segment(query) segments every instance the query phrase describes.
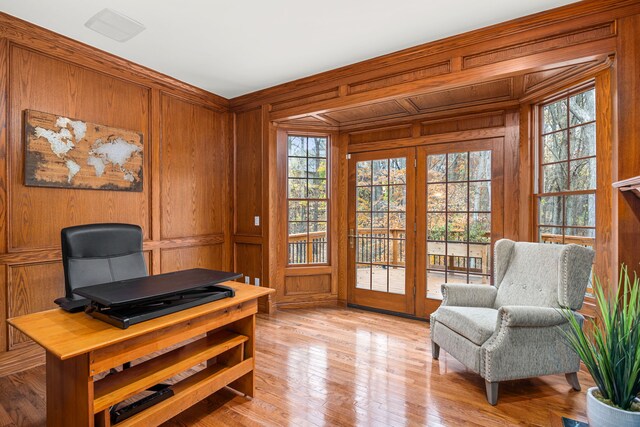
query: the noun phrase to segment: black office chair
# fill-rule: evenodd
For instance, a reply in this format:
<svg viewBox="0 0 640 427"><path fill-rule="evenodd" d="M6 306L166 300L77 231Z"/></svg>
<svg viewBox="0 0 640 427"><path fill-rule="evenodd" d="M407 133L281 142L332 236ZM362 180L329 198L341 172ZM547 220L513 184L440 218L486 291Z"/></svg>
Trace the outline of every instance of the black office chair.
<svg viewBox="0 0 640 427"><path fill-rule="evenodd" d="M87 286L140 277L147 276L148 274L142 251L142 228L136 225L111 223L81 225L65 228L61 230L62 253L65 283L65 296L54 301L63 308L71 311L83 309L86 301L73 293L75 289Z"/></svg>
<svg viewBox="0 0 640 427"><path fill-rule="evenodd" d="M89 302L74 293L75 289L87 286L147 276L148 274L142 250L143 235L141 227L136 225L113 223L91 224L69 227L61 230L62 255L65 280L65 296L54 301L64 309L70 311L82 311ZM168 384L158 384L147 389L153 394L135 403L122 407L115 405L109 411L113 423L126 419L142 409L167 398L172 395ZM127 369L131 367L131 362L126 362L122 368ZM110 374L118 373L116 369L112 369Z"/></svg>

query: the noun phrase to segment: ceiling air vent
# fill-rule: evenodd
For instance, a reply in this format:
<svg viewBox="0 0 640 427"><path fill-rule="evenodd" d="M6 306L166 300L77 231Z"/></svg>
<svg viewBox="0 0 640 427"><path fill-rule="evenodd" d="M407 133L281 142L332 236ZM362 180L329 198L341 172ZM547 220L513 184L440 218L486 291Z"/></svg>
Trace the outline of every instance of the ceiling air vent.
<svg viewBox="0 0 640 427"><path fill-rule="evenodd" d="M86 27L114 40L121 42L127 41L141 32L145 29L144 25L116 11L106 8L99 12L88 20L85 24Z"/></svg>

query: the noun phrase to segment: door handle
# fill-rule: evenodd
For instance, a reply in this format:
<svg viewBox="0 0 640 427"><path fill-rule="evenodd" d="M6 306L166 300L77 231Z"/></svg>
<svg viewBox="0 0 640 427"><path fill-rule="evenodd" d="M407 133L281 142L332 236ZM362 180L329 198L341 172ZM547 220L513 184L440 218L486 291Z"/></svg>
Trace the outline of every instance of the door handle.
<svg viewBox="0 0 640 427"><path fill-rule="evenodd" d="M349 232L348 236L351 248L355 248L354 247L355 238L358 236L355 234L354 233L354 229L350 229Z"/></svg>

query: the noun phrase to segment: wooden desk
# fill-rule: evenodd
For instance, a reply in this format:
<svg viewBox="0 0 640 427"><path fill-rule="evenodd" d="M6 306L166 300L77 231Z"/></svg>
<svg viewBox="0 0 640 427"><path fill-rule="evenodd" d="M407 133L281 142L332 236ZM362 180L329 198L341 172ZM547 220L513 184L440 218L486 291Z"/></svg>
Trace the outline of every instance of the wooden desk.
<svg viewBox="0 0 640 427"><path fill-rule="evenodd" d="M227 385L248 396L254 395L254 340L257 299L275 290L230 282L225 282L236 290L235 297L213 302L134 325L125 330L120 329L81 313L70 314L60 309L50 310L9 319L8 323L27 335L46 350L47 426L77 426L110 425L109 408L115 404L203 362L207 362L207 367L172 386L175 395L118 424L123 426L136 425L158 425ZM174 345L179 345L175 349L137 364L130 368L94 381L96 375Z"/></svg>

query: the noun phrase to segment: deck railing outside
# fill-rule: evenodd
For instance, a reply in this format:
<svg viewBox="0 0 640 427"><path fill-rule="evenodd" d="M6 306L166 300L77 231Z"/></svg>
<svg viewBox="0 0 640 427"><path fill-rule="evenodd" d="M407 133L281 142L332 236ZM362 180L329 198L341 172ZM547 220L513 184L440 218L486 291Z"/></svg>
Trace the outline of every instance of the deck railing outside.
<svg viewBox="0 0 640 427"><path fill-rule="evenodd" d="M406 262L406 230L398 228L391 229L379 228L378 229L358 230L357 235L368 239L357 239L357 250L358 258L355 262L389 264L391 268L404 267ZM428 268L452 271L465 271L488 274L489 260L488 252L490 247L490 243L469 243L469 254L466 248L466 243L449 243L449 256L444 254L444 243L436 243L430 242L429 246L435 252L428 254ZM289 235L288 250L289 264L319 264L327 262L327 237L325 231Z"/></svg>

